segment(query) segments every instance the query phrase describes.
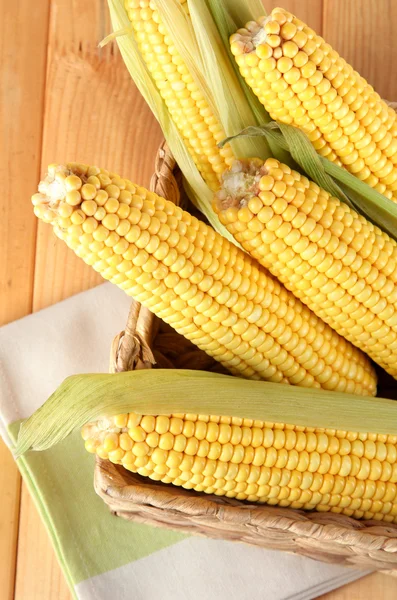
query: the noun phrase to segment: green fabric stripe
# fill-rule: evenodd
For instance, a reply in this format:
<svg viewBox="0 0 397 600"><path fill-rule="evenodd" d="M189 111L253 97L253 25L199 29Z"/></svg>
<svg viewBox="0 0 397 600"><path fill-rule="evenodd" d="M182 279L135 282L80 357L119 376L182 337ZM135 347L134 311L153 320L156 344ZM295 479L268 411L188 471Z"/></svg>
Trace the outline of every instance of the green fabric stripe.
<svg viewBox="0 0 397 600"><path fill-rule="evenodd" d="M73 598L77 600L72 577L58 538L51 519L50 519L45 507L42 496L34 481L31 476L24 459L18 459L17 464L30 493L33 498L36 507L48 531L59 562L64 575L72 594Z"/></svg>
<svg viewBox="0 0 397 600"><path fill-rule="evenodd" d="M18 459L17 463L33 497L50 536L63 571L74 594L73 586L82 581L105 572L125 565L184 539L185 535L167 530L159 529L136 523L128 522L111 514L107 507L95 493L93 486L94 457L86 452L78 430L52 449L42 452L30 452ZM15 443L21 421L12 424L8 429L11 439Z"/></svg>

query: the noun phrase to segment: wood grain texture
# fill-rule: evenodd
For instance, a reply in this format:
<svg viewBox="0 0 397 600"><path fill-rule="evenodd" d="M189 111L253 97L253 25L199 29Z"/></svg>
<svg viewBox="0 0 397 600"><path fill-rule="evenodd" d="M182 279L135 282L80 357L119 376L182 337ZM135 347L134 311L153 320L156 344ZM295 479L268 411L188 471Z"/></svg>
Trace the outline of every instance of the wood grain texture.
<svg viewBox="0 0 397 600"><path fill-rule="evenodd" d="M283 0L281 3L280 0L263 0L263 1L267 14L274 8L281 7L289 11L313 28L317 33L321 35L322 31L323 5L324 0Z"/></svg>
<svg viewBox="0 0 397 600"><path fill-rule="evenodd" d="M43 117L49 0L38 0L29 19L31 3L27 0L11 3L6 0L0 0L1 21L0 68L0 178L2 184L2 193L0 215L0 325L30 313L32 299L36 221L30 206L30 197L39 173ZM26 42L30 39L34 39L34 45Z"/></svg>
<svg viewBox="0 0 397 600"><path fill-rule="evenodd" d="M321 596L318 600L395 600L397 597L397 579L393 577L378 573L374 573L361 579L329 593Z"/></svg>
<svg viewBox="0 0 397 600"><path fill-rule="evenodd" d="M39 169L43 175L48 162L82 160L112 169L145 185L151 174L155 150L161 138L159 128L135 89L114 45L98 51L97 44L110 30L105 0L52 0L49 34L47 28L49 0L37 0L34 11L26 0L14 4L0 0L2 18L0 29L4 43L0 48L0 90L7 90L6 103L0 103L0 139L6 140L6 147L0 145L2 183L15 182L0 199L0 245L2 260L0 266L0 323L28 313L32 307L37 310L96 284L101 280L53 235L50 226L39 225L36 250L35 225L28 199L37 184ZM281 4L322 34L387 97L397 99L396 85L389 73L396 50L391 27L397 23L397 6L392 0L285 0ZM25 487L22 492L19 529L18 559L14 596L13 591L13 560L8 556L3 534L11 544L11 556L16 547L16 517L18 513L19 495L15 469L7 469L8 453L0 446L0 484L11 481L15 496L9 498L8 521L0 521L0 597L21 600L71 600L70 595L43 524ZM378 574L374 574L322 597L322 600L390 600L397 597L397 580ZM267 12L279 4L279 0L264 0ZM24 105L15 102L14 87L23 95ZM44 76L47 46L48 50L47 85ZM24 164L24 177L19 179L14 176L19 173ZM43 128L43 99L45 94L45 112ZM26 43L33 36L34 44Z"/></svg>
<svg viewBox="0 0 397 600"><path fill-rule="evenodd" d="M2 498L1 508L0 529L0 587L2 600L12 600L14 597L14 587L16 566L20 497L21 479L13 458L10 452L0 438L0 489L5 492Z"/></svg>
<svg viewBox="0 0 397 600"><path fill-rule="evenodd" d="M72 600L72 596L60 568L46 530L39 516L36 508L25 485L23 485L21 499L21 511L18 550L17 573L14 600Z"/></svg>
<svg viewBox="0 0 397 600"><path fill-rule="evenodd" d="M397 21L397 2L393 0L324 0L324 23L323 36L341 55L348 62L364 77L371 83L383 98L391 100L397 99L397 78L393 75L397 54L397 39L395 35L395 29Z"/></svg>
<svg viewBox="0 0 397 600"><path fill-rule="evenodd" d="M0 178L2 185L0 204L0 325L21 317L31 312L33 286L36 221L30 206L29 197L39 174L40 166L46 64L49 0L38 0L35 4L35 10L31 12L31 3L25 0L14 3L0 0L0 40ZM5 444L0 439L0 489L8 491L3 499L0 514L0 590L2 599L11 600L14 596L14 585L16 566L21 481L17 468ZM34 39L34 44L25 43L29 39Z"/></svg>
<svg viewBox="0 0 397 600"><path fill-rule="evenodd" d="M52 4L49 37L48 71L42 159L42 175L49 163L75 161L97 164L145 184L149 179L153 164L146 158L152 156L161 139L160 130L145 103L136 90L118 52L116 44L110 44L103 49L98 49L98 43L111 30L105 0L98 0L92 3L75 0L55 0ZM40 222L38 229L33 309L37 310L99 283L103 280L94 270L87 266L54 235L51 228Z"/></svg>

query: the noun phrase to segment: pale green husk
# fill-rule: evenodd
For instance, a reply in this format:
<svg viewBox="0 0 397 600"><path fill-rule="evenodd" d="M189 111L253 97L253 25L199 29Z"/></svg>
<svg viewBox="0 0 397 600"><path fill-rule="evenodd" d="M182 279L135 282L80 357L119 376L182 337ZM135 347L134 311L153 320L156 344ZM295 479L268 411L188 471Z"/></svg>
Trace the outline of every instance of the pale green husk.
<svg viewBox="0 0 397 600"><path fill-rule="evenodd" d="M227 135L234 135L249 124L255 123L255 116L249 104L246 100L245 95L210 11L204 0L189 0L188 4L192 23L202 59L203 73L207 86L211 91L214 101L214 109ZM231 145L236 156L267 158L270 154L270 150L266 140L264 145L260 138L236 138ZM230 99L233 99L233 105L230 107Z"/></svg>
<svg viewBox="0 0 397 600"><path fill-rule="evenodd" d="M40 409L21 425L16 451L18 455L30 450L44 450L59 442L75 429L104 415L113 415L131 412L156 415L160 414L183 413L223 415L255 419L272 422L359 432L397 435L396 403L392 400L360 396L259 381L248 380L202 371L145 369L123 373L75 375L67 378Z"/></svg>
<svg viewBox="0 0 397 600"><path fill-rule="evenodd" d="M266 15L262 2L259 0L254 0L245 2L240 0L225 0L221 2L218 0L205 0L222 39L223 45L228 53L229 61L235 73L241 89L244 93L245 101L249 106L255 119L249 125L259 124L259 125L271 122L271 118L261 103L246 83L244 79L241 75L238 67L230 50L229 37L240 28L244 27L247 22L256 20L260 17ZM296 166L290 154L270 138L267 139L272 156L293 168Z"/></svg>
<svg viewBox="0 0 397 600"><path fill-rule="evenodd" d="M228 55L230 62L245 96L247 102L251 108L256 120L257 124L261 124L270 122L271 118L258 99L253 93L242 77L230 49L229 38L233 34L240 28L244 27L247 22L256 20L261 16L266 15L261 0L254 0L245 2L240 0L225 0L221 2L218 0L205 0L221 37L223 45ZM250 125L254 125L253 121Z"/></svg>
<svg viewBox="0 0 397 600"><path fill-rule="evenodd" d="M184 144L183 140L169 114L166 106L160 95L140 54L131 31L131 26L122 0L108 0L113 28L116 33L116 38L124 61L136 85L158 121L169 146L188 184L192 201L206 217L212 226L220 233L234 243L232 237L221 224L211 207L213 193L205 183Z"/></svg>
<svg viewBox="0 0 397 600"><path fill-rule="evenodd" d="M247 22L256 20L262 16L266 16L266 14L262 0L203 0L207 1L213 13L217 13L219 20L223 20L228 27L232 22L236 28L244 27ZM230 35L236 30L232 30L228 33Z"/></svg>

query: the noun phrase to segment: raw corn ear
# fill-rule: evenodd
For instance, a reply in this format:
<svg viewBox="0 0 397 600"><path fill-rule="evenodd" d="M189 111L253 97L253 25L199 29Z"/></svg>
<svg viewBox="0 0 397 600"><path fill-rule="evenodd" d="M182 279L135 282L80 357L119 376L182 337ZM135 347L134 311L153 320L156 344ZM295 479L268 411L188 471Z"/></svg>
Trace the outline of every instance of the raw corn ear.
<svg viewBox="0 0 397 600"><path fill-rule="evenodd" d="M217 116L194 76L191 65L188 65L168 34L156 3L152 0L126 0L125 4L139 50L173 120L181 134L185 144L203 178L211 189L218 189L220 176L234 157L230 144L219 150L216 144L226 137L225 133ZM181 3L183 8L179 17L181 21L181 36L192 34L190 21L185 14L188 10L188 3Z"/></svg>
<svg viewBox="0 0 397 600"><path fill-rule="evenodd" d="M397 519L397 431L394 401L318 390L258 381L250 381L210 372L179 369L139 369L134 371L112 374L81 374L68 377L39 409L21 424L16 450L18 456L29 450L42 451L65 439L75 428L81 428L87 450L141 475L199 491L282 506L338 512L360 518L372 518L391 522Z"/></svg>
<svg viewBox="0 0 397 600"><path fill-rule="evenodd" d="M395 400L378 397L363 396L312 388L309 394L307 388L302 387L242 378L208 371L174 368L139 368L134 370L115 373L96 373L72 375L65 379L41 407L21 423L15 453L17 457L30 450L39 451L48 449L65 439L73 430L80 429L86 424L117 415L133 412L140 415L165 415L188 412L197 415L224 415L264 422L293 424L297 427L335 430L338 437L346 432L358 432L360 439L382 439L375 437L381 434L389 440L397 440L397 425Z"/></svg>
<svg viewBox="0 0 397 600"><path fill-rule="evenodd" d="M53 225L55 233L87 263L109 280L116 284L183 335L220 362L232 373L244 377L368 395L376 394L376 376L370 361L359 351L336 334L250 257L207 225L172 203L108 171L75 163L65 165L50 165L48 175L39 185L39 193L32 196L36 216Z"/></svg>
<svg viewBox="0 0 397 600"><path fill-rule="evenodd" d="M275 8L270 15L251 22L230 37L231 49L243 77L274 120L298 127L306 133L317 151L323 156L343 167L388 198L397 201L397 114L353 68L340 57L336 51L311 29L285 9Z"/></svg>
<svg viewBox="0 0 397 600"><path fill-rule="evenodd" d="M82 434L88 451L140 475L200 492L255 502L294 508L339 513L359 518L397 523L397 436L366 434L272 423L234 417L179 414L156 416L127 413L89 423L83 427Z"/></svg>
<svg viewBox="0 0 397 600"><path fill-rule="evenodd" d="M215 208L222 223L251 256L264 266L319 317L342 336L367 354L390 374L397 379L397 243L381 230L341 202L295 171L273 159L264 162L258 159L253 161L236 161L230 171L224 174L222 190L217 194Z"/></svg>
<svg viewBox="0 0 397 600"><path fill-rule="evenodd" d="M178 0L156 1L155 8L163 14L166 8L168 43L174 39L186 58L181 61L189 65L189 73L194 74L195 84L199 86L208 103L215 107L214 114L217 113L221 127L228 136L234 135L255 121L251 107L245 101L246 95L240 83L241 79L237 74L235 62L229 54L216 27L209 14L207 6L199 0L189 0L189 11L182 9ZM184 188L193 204L204 214L209 223L226 238L232 239L214 214L211 206L213 194L200 172L201 167L195 152L191 154L192 146L187 144L182 129L178 128L159 88L147 65L138 45L124 0L109 0L108 4L114 32L104 40L102 44L116 39L125 64L135 84L158 121L168 145L184 177ZM270 154L266 140L258 139L233 140L231 144L235 156L267 158ZM248 0L246 15L250 15L250 5L260 4L260 0ZM218 148L213 148L214 156L220 154ZM213 184L219 187L219 182L213 179ZM219 126L213 122L210 129ZM283 161L288 163L288 158L283 157ZM192 87L189 83L187 91Z"/></svg>

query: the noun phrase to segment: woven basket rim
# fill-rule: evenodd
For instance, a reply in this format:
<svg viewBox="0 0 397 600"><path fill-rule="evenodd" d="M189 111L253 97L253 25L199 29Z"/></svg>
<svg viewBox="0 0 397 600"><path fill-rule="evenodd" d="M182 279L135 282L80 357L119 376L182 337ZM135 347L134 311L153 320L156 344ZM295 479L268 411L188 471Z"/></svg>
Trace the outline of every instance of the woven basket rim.
<svg viewBox="0 0 397 600"><path fill-rule="evenodd" d="M162 509L165 504L175 512L181 512L181 507L176 503L172 506L172 501L175 497L175 488L179 493L179 497L188 499L188 504L183 504L183 509L188 511L189 516L199 516L203 514L203 510L209 510L215 517L229 520L236 519L240 522L246 522L254 525L256 521L263 523L265 518L269 527L277 529L281 520L300 535L312 533L314 524L317 539L321 538L325 531L332 531L333 537L343 539L353 531L361 533L357 541L357 545L363 548L368 546L364 541L367 536L383 538L382 547L386 551L397 552L397 526L393 524L385 526L374 520L361 521L347 516L334 513L324 513L251 503L221 496L208 495L203 492L195 492L160 482L150 481L150 490L155 490L156 494L148 494L146 477L126 471L121 465L115 465L96 456L96 461L102 474L100 478L95 477L95 484L100 486L99 490L106 489L106 495L115 499L121 508L127 508L130 500ZM106 480L102 477L104 472L108 472L111 476L105 488L103 486ZM243 514L242 518L237 513Z"/></svg>
<svg viewBox="0 0 397 600"><path fill-rule="evenodd" d="M339 513L308 511L245 502L220 496L199 493L168 484L163 484L130 472L108 461L96 458L94 484L96 492L116 515L128 519L218 538L236 540L271 548L286 550L320 560L362 568L369 568L397 575L397 524L386 524L375 520L361 521ZM155 360L153 344L158 328L158 318L137 302L133 300L125 330L115 337L111 350L110 371L114 372L153 367ZM150 189L179 205L181 181L179 170L167 145L164 141L158 149Z"/></svg>

